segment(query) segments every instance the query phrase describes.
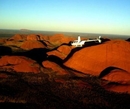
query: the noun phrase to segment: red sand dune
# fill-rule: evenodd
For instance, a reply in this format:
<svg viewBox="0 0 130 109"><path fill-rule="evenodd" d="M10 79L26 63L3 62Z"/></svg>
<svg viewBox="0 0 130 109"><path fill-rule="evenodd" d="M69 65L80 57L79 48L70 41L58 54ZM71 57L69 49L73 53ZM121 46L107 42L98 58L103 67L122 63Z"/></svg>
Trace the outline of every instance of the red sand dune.
<svg viewBox="0 0 130 109"><path fill-rule="evenodd" d="M64 35L62 34L56 34L54 35L49 37L51 42L57 42L61 40L63 37L64 39Z"/></svg>
<svg viewBox="0 0 130 109"><path fill-rule="evenodd" d="M75 38L66 37L62 34L56 34L52 36L37 35L33 34L26 36L26 38L23 36L18 34L9 39L12 39L10 40L5 40L5 45L15 45L19 47L19 46L23 49L28 50L36 48L49 48L49 46L53 48L59 46L59 47L54 50L47 52L47 56L53 55L58 57L62 59L62 60L67 59L69 59L63 64L66 66L73 69L81 72L85 74L88 74L96 76L100 76L103 71L107 68L112 66L113 67L118 68L113 70L112 70L101 77L101 79L106 80L110 83L114 82L118 83L118 85L112 84L108 84L102 85L105 89L118 92L130 92L130 60L129 56L130 52L130 44L128 41L120 40L114 40L108 41L98 45L94 45L86 47L80 48L75 48L75 47L63 44L64 43L69 43L69 42L74 40ZM37 61L35 61L23 56L2 56L0 59L0 69L2 69L6 71L25 72L32 72L36 73L40 72L40 65L35 62ZM70 72L63 68L59 65L57 63L46 60L42 62L43 67L48 68L53 70L51 71L57 75L63 75L70 74L68 73ZM87 86L86 84L81 82L77 82L78 85L82 87ZM77 73L76 71L71 71L76 75L82 77L85 75ZM6 78L9 76L5 74L0 74L0 78ZM44 40L45 44L41 42L38 40ZM73 51L74 49L74 54L70 55ZM21 42L18 40L23 40L25 41ZM26 41L24 40L27 39Z"/></svg>
<svg viewBox="0 0 130 109"><path fill-rule="evenodd" d="M28 72L39 73L40 72L39 68L40 68L39 64L35 63L37 62L35 61L23 56L2 56L4 57L0 58L0 67L3 69L8 70L6 71L11 70L18 72L24 72L24 73Z"/></svg>
<svg viewBox="0 0 130 109"><path fill-rule="evenodd" d="M117 67L126 70L128 72L130 72L130 43L126 41L120 40L113 40L111 41L110 41L103 43L99 45L87 47L83 48L80 50L74 53L71 58L67 60L64 64L66 66L79 71L84 73L94 75L99 76L101 71L110 66Z"/></svg>
<svg viewBox="0 0 130 109"><path fill-rule="evenodd" d="M22 49L28 50L36 48L45 48L46 46L42 43L38 41L34 41L28 40L29 41L24 41L24 42L21 46Z"/></svg>
<svg viewBox="0 0 130 109"><path fill-rule="evenodd" d="M16 40L6 40L4 45L11 46L9 45L14 46L20 47L23 42L20 42Z"/></svg>
<svg viewBox="0 0 130 109"><path fill-rule="evenodd" d="M56 49L58 50L55 50L47 52L47 53L49 56L52 55L56 56L62 59L62 60L65 59L72 49L72 47L67 45L61 45L61 46Z"/></svg>
<svg viewBox="0 0 130 109"><path fill-rule="evenodd" d="M57 48L57 52L58 51L66 55L67 55L71 52L72 48L72 46L65 45L61 45L61 46Z"/></svg>
<svg viewBox="0 0 130 109"><path fill-rule="evenodd" d="M38 34L40 38L40 40L44 40L48 41L49 40L49 36L40 34Z"/></svg>
<svg viewBox="0 0 130 109"><path fill-rule="evenodd" d="M104 85L106 86L102 85L105 89L106 89L110 91L122 92L126 92L130 93L130 73L125 71L121 69L115 69L111 71L102 78L102 79L107 80L107 84ZM110 83L112 84L109 84ZM115 83L117 84L114 84Z"/></svg>
<svg viewBox="0 0 130 109"><path fill-rule="evenodd" d="M0 44L4 44L6 40L7 39L0 39Z"/></svg>
<svg viewBox="0 0 130 109"><path fill-rule="evenodd" d="M122 40L113 40L101 44L99 45L82 48L78 51L77 51L63 64L66 66L76 70L84 73L87 74L98 76L100 76L102 71L104 71L104 69L111 67L118 68L109 72L105 72L106 74L101 78L106 80L110 83L113 82L118 83L118 85L112 84L107 84L104 86L103 87L108 90L118 92L126 92L130 93L130 56L130 43L126 41Z"/></svg>
<svg viewBox="0 0 130 109"><path fill-rule="evenodd" d="M52 56L56 56L63 60L64 58L65 60L66 55L63 54L56 50L51 51L47 52L48 57L49 56L54 55Z"/></svg>
<svg viewBox="0 0 130 109"><path fill-rule="evenodd" d="M40 36L39 36L35 34L31 34L27 36L27 40L30 40L35 41L40 40Z"/></svg>
<svg viewBox="0 0 130 109"><path fill-rule="evenodd" d="M122 70L116 69L112 71L111 71L102 78L103 79L109 81L118 83L122 84L126 84L130 83L130 73L127 72Z"/></svg>
<svg viewBox="0 0 130 109"><path fill-rule="evenodd" d="M68 43L76 38L64 36L63 34L56 34L54 35L49 37L49 41L53 44L59 44L59 45L64 43Z"/></svg>
<svg viewBox="0 0 130 109"><path fill-rule="evenodd" d="M25 40L26 39L26 35L16 34L9 39L10 40L16 40L14 41Z"/></svg>
<svg viewBox="0 0 130 109"><path fill-rule="evenodd" d="M53 62L47 60L42 62L43 67L52 69L55 73L56 72L57 75L63 75L68 74L68 72L57 64Z"/></svg>

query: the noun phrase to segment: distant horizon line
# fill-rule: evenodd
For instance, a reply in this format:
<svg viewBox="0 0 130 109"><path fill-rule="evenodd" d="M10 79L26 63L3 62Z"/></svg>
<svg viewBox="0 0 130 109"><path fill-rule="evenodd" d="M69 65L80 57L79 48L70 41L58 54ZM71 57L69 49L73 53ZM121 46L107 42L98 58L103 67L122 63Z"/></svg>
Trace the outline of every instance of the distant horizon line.
<svg viewBox="0 0 130 109"><path fill-rule="evenodd" d="M117 34L111 33L113 34L107 33L95 33L85 32L81 32L67 31L62 31L48 30L39 30L35 29L37 30L30 29L26 29L22 28L24 29L0 29L1 30L11 30L24 31L33 31L46 32L55 32L68 33L76 33L89 34L93 34L98 35L96 34L107 35L113 35L124 36L122 35L126 36L130 36L130 35L126 34Z"/></svg>

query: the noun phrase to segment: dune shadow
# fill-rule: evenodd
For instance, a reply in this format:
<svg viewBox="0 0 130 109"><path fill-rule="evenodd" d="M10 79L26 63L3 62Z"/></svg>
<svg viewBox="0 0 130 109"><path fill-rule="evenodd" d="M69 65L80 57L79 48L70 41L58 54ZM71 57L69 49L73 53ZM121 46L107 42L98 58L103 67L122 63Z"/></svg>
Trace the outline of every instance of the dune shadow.
<svg viewBox="0 0 130 109"><path fill-rule="evenodd" d="M129 38L127 39L126 40L126 41L130 42L130 38Z"/></svg>
<svg viewBox="0 0 130 109"><path fill-rule="evenodd" d="M102 43L109 41L111 40L106 38L101 38Z"/></svg>
<svg viewBox="0 0 130 109"><path fill-rule="evenodd" d="M0 46L0 56L7 55L11 55L12 53L12 49L10 47L4 46Z"/></svg>
<svg viewBox="0 0 130 109"><path fill-rule="evenodd" d="M47 60L54 62L61 66L63 65L63 60L60 58L54 55L49 55L51 56L48 56Z"/></svg>
<svg viewBox="0 0 130 109"><path fill-rule="evenodd" d="M47 54L45 53L49 50L45 48L34 48L34 49L27 51L21 52L17 52L12 55L23 56L25 56L32 59L36 61L40 64L43 62L41 61L43 61L47 58Z"/></svg>
<svg viewBox="0 0 130 109"><path fill-rule="evenodd" d="M74 69L72 69L68 67L63 64L63 60L60 58L54 55L51 55L47 57L47 61L48 60L55 63L61 67L62 68L66 70L68 70L69 74L71 74L71 76L75 77L76 75L72 72L76 72L85 76L89 76L88 75Z"/></svg>
<svg viewBox="0 0 130 109"><path fill-rule="evenodd" d="M127 72L128 71L126 71L122 69L117 67L110 66L106 68L100 73L99 78L101 78L110 73L111 71L116 69Z"/></svg>
<svg viewBox="0 0 130 109"><path fill-rule="evenodd" d="M38 41L40 42L47 47L47 45L44 41L40 40Z"/></svg>

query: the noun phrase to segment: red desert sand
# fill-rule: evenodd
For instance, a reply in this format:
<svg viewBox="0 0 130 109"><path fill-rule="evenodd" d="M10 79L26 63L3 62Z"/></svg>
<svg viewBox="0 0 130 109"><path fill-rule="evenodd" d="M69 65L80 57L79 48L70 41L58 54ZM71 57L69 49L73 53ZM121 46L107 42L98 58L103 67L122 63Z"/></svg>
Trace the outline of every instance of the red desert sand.
<svg viewBox="0 0 130 109"><path fill-rule="evenodd" d="M64 69L57 64L53 62L49 61L43 61L42 63L43 67L52 69L57 75L63 75L68 74L67 70Z"/></svg>
<svg viewBox="0 0 130 109"><path fill-rule="evenodd" d="M35 41L40 40L40 37L38 35L34 34L31 34L27 36L27 40L31 40Z"/></svg>
<svg viewBox="0 0 130 109"><path fill-rule="evenodd" d="M36 48L46 48L46 46L41 42L37 41L33 40L35 41L29 40L28 41L24 41L22 45L21 46L22 49L27 50L33 49Z"/></svg>
<svg viewBox="0 0 130 109"><path fill-rule="evenodd" d="M99 76L102 71L106 68L111 66L120 68L127 71L128 72L130 72L130 66L129 68L130 62L129 56L130 52L130 43L126 41L120 40L111 40L113 41L108 41L108 42L93 46L83 48L80 50L75 52L64 64L64 65L68 67L84 73L87 74L96 75L94 76Z"/></svg>
<svg viewBox="0 0 130 109"><path fill-rule="evenodd" d="M59 47L55 50L54 50L47 52L48 56L53 55L54 55L62 59L63 60L66 58L71 51L72 49L72 47L67 45L62 45Z"/></svg>
<svg viewBox="0 0 130 109"><path fill-rule="evenodd" d="M26 40L26 35L16 34L14 36L9 39L9 40L13 40L17 41Z"/></svg>
<svg viewBox="0 0 130 109"><path fill-rule="evenodd" d="M75 52L64 64L66 66L73 69L81 72L85 74L88 74L96 76L100 76L102 71L107 68L110 67L120 68L111 71L105 74L102 78L103 79L107 81L112 82L118 83L118 85L112 85L112 86L108 84L104 87L105 89L118 92L129 92L130 94L130 61L129 57L130 51L130 43L126 41L122 40L114 40L110 41L103 43L102 44L89 47L82 48L81 50ZM122 70L119 70L120 69Z"/></svg>
<svg viewBox="0 0 130 109"><path fill-rule="evenodd" d="M37 62L35 61L23 56L2 56L4 57L0 58L0 66L2 69L6 69L7 71L10 70L17 72L22 72L27 73L31 72L38 73L41 71L39 70L40 68L39 64L35 63Z"/></svg>
<svg viewBox="0 0 130 109"><path fill-rule="evenodd" d="M111 88L109 84L105 84L107 85L102 87L113 91L122 92L120 91L126 92L126 91L130 92L128 89L130 86L130 61L129 57L130 51L130 42L122 40L111 40L104 42L100 44L89 46L86 45L85 47L77 48L74 47L69 45L69 42L74 40L75 38L70 37L66 37L62 34L56 34L52 36L48 36L32 34L26 36L26 40L25 39L25 37L17 34L11 38L9 38L13 40L9 40L10 42L6 41L10 44L5 44L8 45L12 45L14 42L16 46L17 44L17 40L25 40L25 41L24 41L19 44L19 41L18 43L22 49L26 50L30 50L36 48L44 48L48 49L48 52L46 52L47 56L48 57L52 55L57 57L61 59L64 63L60 63L63 64L67 69L67 67L76 72L78 77L78 71L86 75L99 76L100 76L102 71L107 68L112 67L117 68L105 74L101 79L107 81L111 82L115 82L119 84L118 86L114 84ZM37 64L37 60L33 60L23 56L2 56L0 59L0 67L3 68L11 69L17 72L32 72L36 73L40 72L39 69L39 64ZM59 75L64 75L70 73L66 69L62 68L58 63L52 62L46 58L45 60L41 60L41 65L45 68L51 69ZM2 78L5 75L1 75ZM119 89L121 90L116 90Z"/></svg>

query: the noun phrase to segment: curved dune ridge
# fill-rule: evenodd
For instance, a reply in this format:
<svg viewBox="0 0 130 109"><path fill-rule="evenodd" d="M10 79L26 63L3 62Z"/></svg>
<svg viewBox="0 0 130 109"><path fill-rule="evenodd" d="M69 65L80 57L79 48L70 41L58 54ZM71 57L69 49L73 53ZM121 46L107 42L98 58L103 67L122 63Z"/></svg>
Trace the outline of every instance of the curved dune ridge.
<svg viewBox="0 0 130 109"><path fill-rule="evenodd" d="M130 62L129 56L130 52L130 43L126 41L122 40L113 40L111 41L110 41L97 45L83 48L78 51L77 51L63 64L66 66L76 70L82 72L86 74L90 74L92 75L99 76L103 69L104 69L110 66L117 67L127 71L128 72L130 72L130 66L129 68Z"/></svg>
<svg viewBox="0 0 130 109"><path fill-rule="evenodd" d="M100 77L105 80L118 83L123 84L125 84L130 83L130 73L124 70L117 68L113 67L109 67L107 68L101 72Z"/></svg>
<svg viewBox="0 0 130 109"><path fill-rule="evenodd" d="M130 92L130 73L122 69L115 67L111 67L113 66L109 67L103 70L99 76L101 78L103 78L101 79L108 81L104 84L106 85L102 84L102 85L104 88L110 91L121 92Z"/></svg>

